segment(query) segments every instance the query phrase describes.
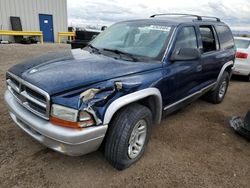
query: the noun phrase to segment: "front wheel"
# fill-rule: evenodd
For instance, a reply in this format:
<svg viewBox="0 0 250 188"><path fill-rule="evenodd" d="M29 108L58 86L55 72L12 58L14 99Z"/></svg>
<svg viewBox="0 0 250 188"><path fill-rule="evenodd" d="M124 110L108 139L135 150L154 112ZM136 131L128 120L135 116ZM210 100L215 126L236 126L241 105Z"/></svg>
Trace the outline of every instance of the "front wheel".
<svg viewBox="0 0 250 188"><path fill-rule="evenodd" d="M105 149L104 153L106 158L110 163L113 166L119 170L122 170L128 167L140 159L144 152L149 139L151 133L152 123L152 114L150 110L146 107L142 105L138 104L132 104L125 107L117 113L111 123L108 131L105 145Z"/></svg>
<svg viewBox="0 0 250 188"><path fill-rule="evenodd" d="M204 97L206 100L215 104L218 104L222 102L226 94L228 88L229 82L229 76L228 72L224 72L218 84L214 90L207 93Z"/></svg>

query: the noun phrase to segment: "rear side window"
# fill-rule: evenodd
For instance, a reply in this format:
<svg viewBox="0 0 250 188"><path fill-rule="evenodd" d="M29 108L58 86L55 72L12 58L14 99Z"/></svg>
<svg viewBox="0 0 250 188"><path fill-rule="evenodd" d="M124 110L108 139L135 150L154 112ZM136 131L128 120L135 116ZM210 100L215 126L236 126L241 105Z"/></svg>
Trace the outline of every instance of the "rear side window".
<svg viewBox="0 0 250 188"><path fill-rule="evenodd" d="M234 41L231 30L230 31L229 27L225 26L215 26L217 33L219 38L220 44L221 49L228 49L234 47Z"/></svg>
<svg viewBox="0 0 250 188"><path fill-rule="evenodd" d="M177 37L176 43L175 45L175 49L186 48L198 48L197 44L197 40L195 31L194 27L190 26L186 27L183 27L179 33Z"/></svg>
<svg viewBox="0 0 250 188"><path fill-rule="evenodd" d="M240 48L247 49L249 47L250 43L250 41L247 40L235 39L235 42L236 48Z"/></svg>
<svg viewBox="0 0 250 188"><path fill-rule="evenodd" d="M213 28L210 26L200 26L201 40L202 38L203 51L204 53L212 51L216 51L216 42L214 32L213 33Z"/></svg>

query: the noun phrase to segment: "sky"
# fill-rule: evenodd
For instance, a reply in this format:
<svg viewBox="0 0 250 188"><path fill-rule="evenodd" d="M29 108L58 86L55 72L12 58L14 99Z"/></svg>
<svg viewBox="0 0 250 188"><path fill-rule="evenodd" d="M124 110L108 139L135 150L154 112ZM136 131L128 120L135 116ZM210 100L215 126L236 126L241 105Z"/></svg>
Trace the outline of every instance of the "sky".
<svg viewBox="0 0 250 188"><path fill-rule="evenodd" d="M183 13L196 14L210 16L215 16L220 18L229 25L235 30L250 31L250 0L68 0L68 21L70 26L82 26L90 24L106 25L110 25L116 22L125 20L141 18L148 18L150 15L158 13Z"/></svg>

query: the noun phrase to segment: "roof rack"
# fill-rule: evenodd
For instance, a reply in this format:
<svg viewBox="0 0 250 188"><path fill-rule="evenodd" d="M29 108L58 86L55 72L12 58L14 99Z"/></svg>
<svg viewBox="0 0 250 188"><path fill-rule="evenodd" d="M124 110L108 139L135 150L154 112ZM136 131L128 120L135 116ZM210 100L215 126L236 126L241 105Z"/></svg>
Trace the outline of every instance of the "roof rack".
<svg viewBox="0 0 250 188"><path fill-rule="evenodd" d="M167 13L165 14L155 14L150 16L150 18L153 18L157 16L169 16L174 15L179 16L177 15L183 16L187 16L196 17L198 21L199 20L203 20L201 19L204 18L214 19L218 22L222 21L220 19L216 17L206 16L202 16L190 14L186 14L172 13Z"/></svg>
<svg viewBox="0 0 250 188"><path fill-rule="evenodd" d="M196 17L198 21L199 20L202 20L202 17L197 15L190 14L186 14L172 13L168 13L166 14L155 14L150 16L150 18L153 18L157 16L169 16L174 15L179 16L177 15L184 16L189 16Z"/></svg>
<svg viewBox="0 0 250 188"><path fill-rule="evenodd" d="M219 18L210 16L200 16L203 18L215 19L218 23L219 22L221 21Z"/></svg>

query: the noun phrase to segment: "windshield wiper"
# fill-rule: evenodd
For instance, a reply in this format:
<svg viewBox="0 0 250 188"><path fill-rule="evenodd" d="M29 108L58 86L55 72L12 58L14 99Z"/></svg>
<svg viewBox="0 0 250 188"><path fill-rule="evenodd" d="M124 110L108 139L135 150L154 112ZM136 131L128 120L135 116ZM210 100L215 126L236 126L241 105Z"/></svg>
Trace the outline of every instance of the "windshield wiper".
<svg viewBox="0 0 250 188"><path fill-rule="evenodd" d="M117 54L121 55L119 56L124 55L128 57L134 61L135 61L135 62L139 60L135 57L133 57L135 56L129 53L125 52L115 49L111 49L103 48L102 50L106 51L113 52L116 54Z"/></svg>
<svg viewBox="0 0 250 188"><path fill-rule="evenodd" d="M86 46L92 49L92 53L93 52L100 54L100 50L92 45L93 44L89 44Z"/></svg>

